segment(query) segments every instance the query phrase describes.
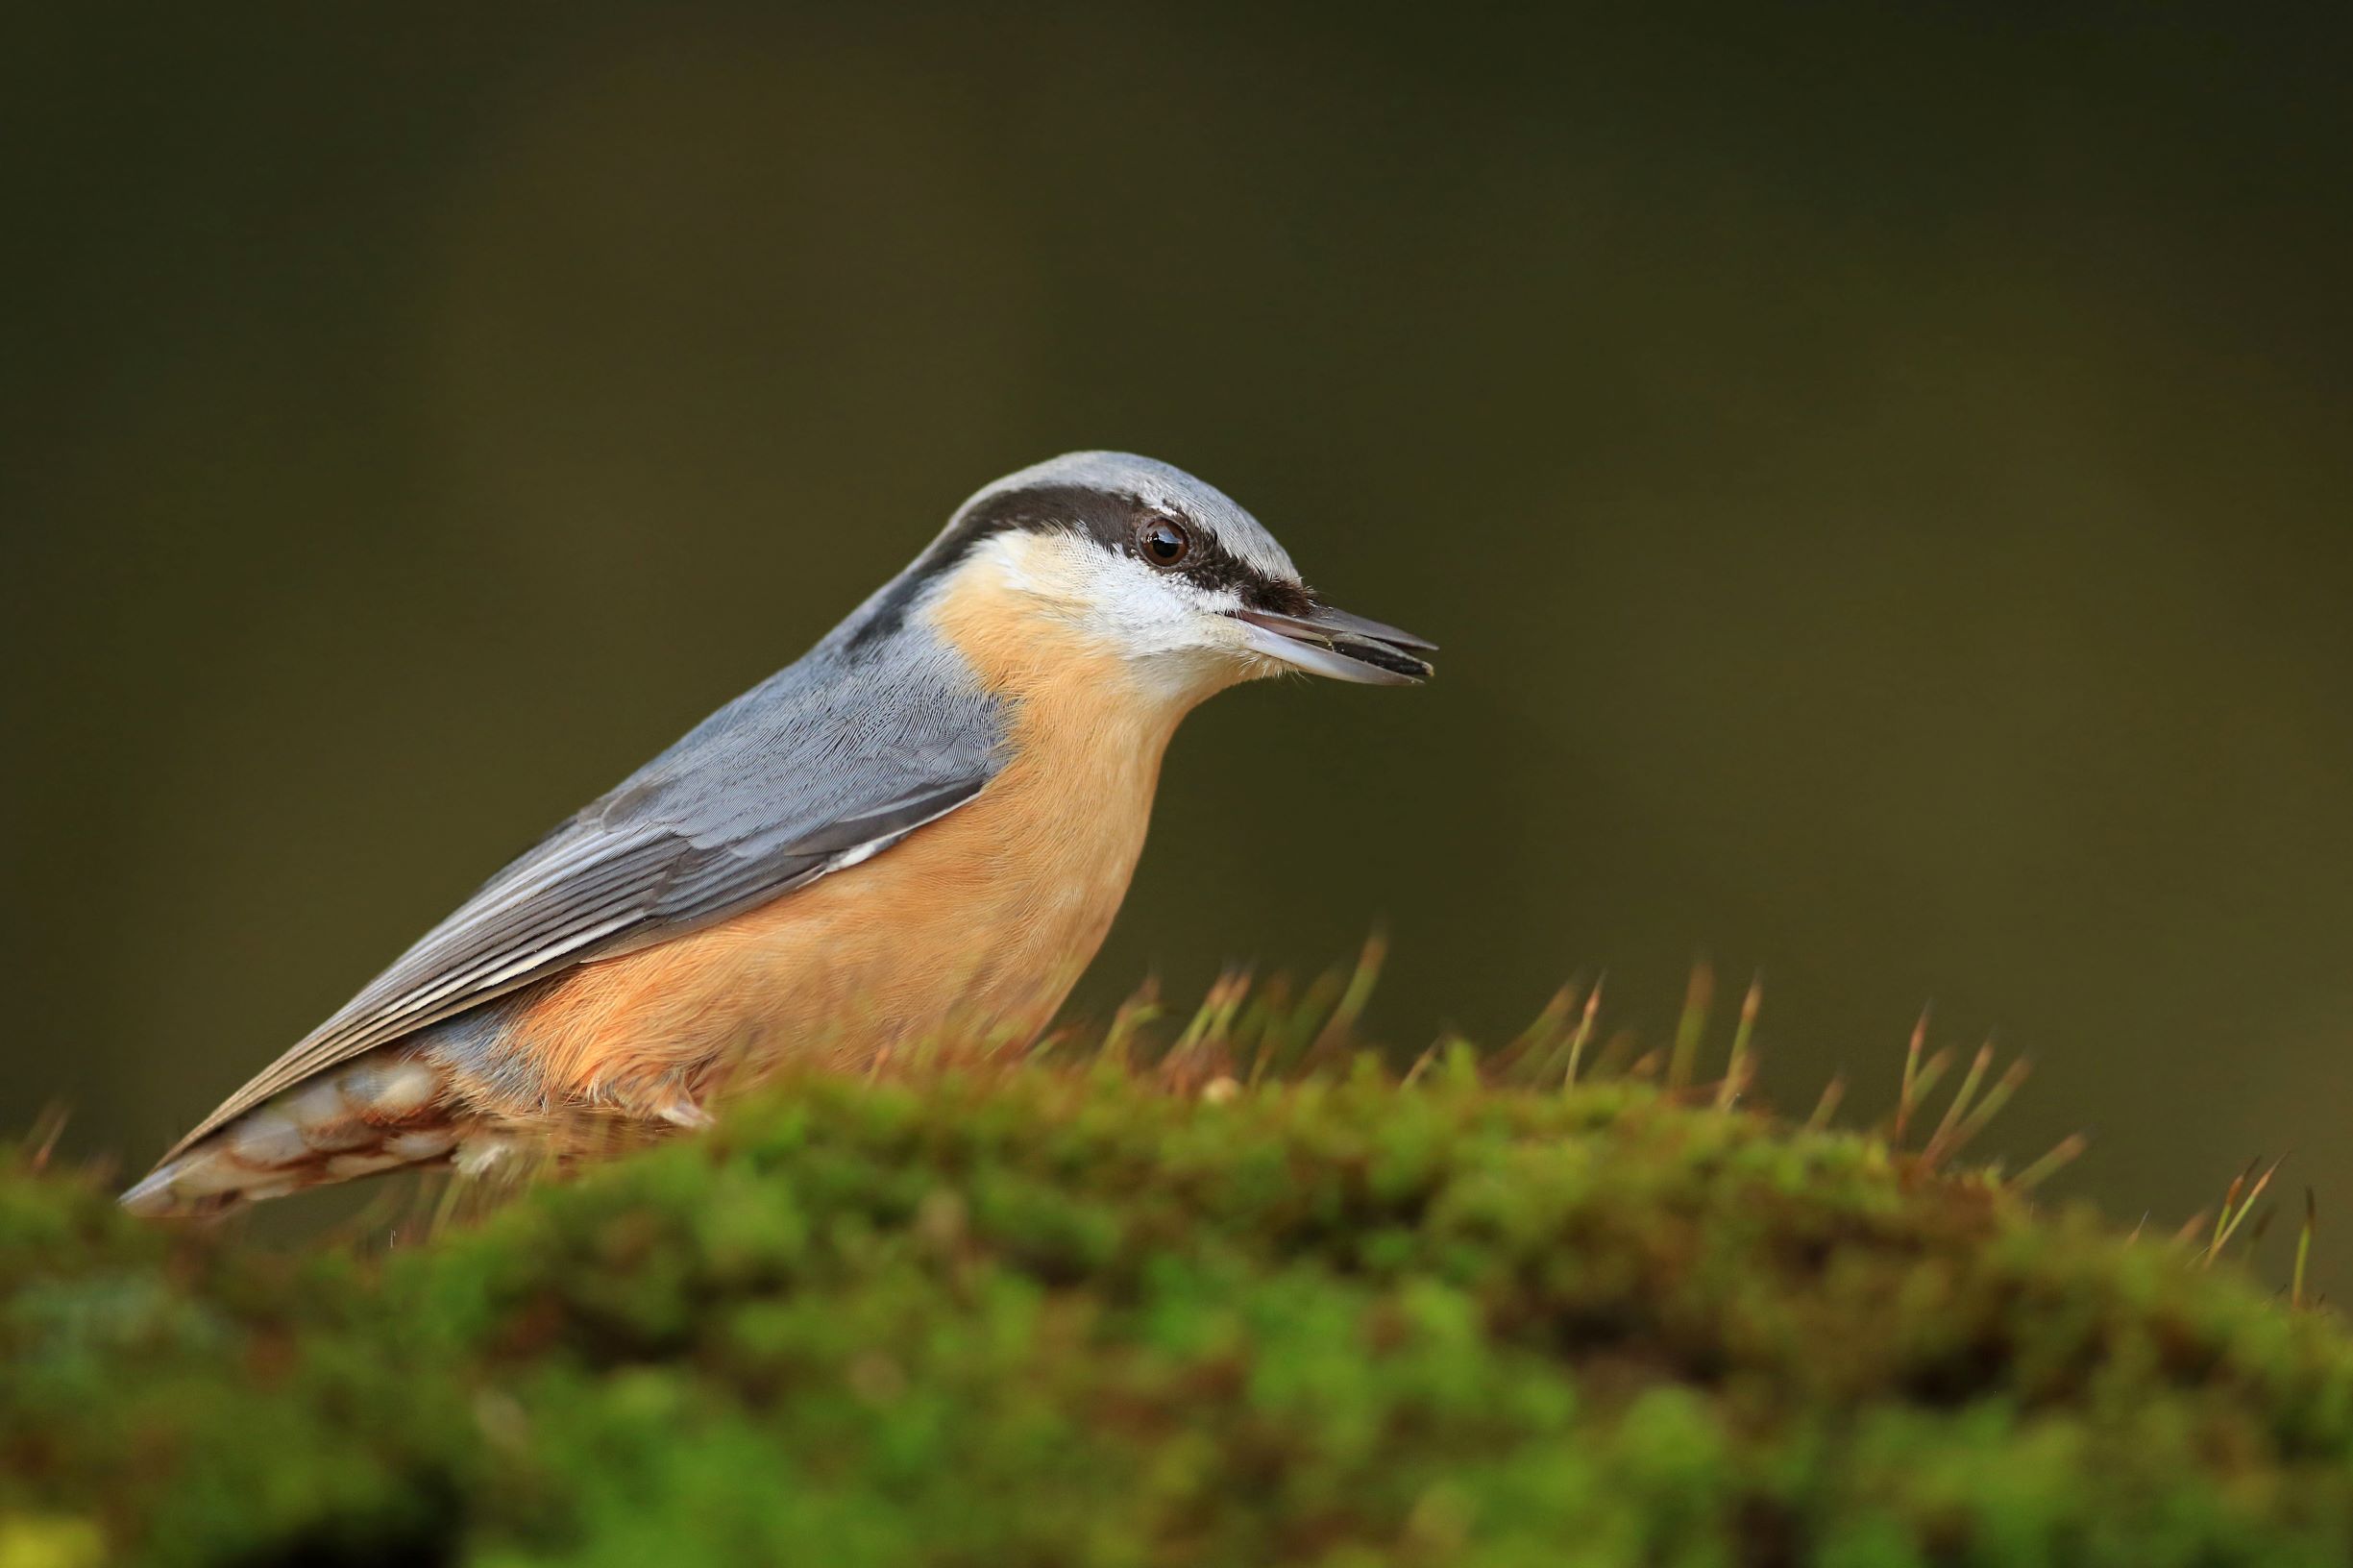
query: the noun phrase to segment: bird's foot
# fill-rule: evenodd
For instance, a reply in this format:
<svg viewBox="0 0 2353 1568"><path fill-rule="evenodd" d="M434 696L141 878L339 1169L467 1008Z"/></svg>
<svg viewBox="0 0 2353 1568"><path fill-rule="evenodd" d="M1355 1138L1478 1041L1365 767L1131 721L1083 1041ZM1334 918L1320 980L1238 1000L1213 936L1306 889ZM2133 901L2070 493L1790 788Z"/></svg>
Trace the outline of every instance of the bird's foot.
<svg viewBox="0 0 2353 1568"><path fill-rule="evenodd" d="M681 1090L671 1090L646 1101L640 1114L686 1131L703 1131L714 1125L715 1118L699 1099Z"/></svg>

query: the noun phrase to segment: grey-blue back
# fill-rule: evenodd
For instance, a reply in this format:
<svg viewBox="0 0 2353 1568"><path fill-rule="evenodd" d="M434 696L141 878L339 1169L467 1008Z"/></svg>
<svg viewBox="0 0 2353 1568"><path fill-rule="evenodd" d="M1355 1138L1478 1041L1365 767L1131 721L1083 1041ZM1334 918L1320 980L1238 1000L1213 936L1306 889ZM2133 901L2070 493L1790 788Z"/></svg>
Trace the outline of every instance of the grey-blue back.
<svg viewBox="0 0 2353 1568"><path fill-rule="evenodd" d="M582 963L647 946L757 906L837 868L867 858L976 796L1002 764L1003 703L983 690L966 660L904 609L931 557L928 551L798 660L723 706L607 794L576 813L494 876L330 1018L181 1140L175 1155L240 1115L315 1073ZM882 616L894 621L887 636L868 634Z"/></svg>

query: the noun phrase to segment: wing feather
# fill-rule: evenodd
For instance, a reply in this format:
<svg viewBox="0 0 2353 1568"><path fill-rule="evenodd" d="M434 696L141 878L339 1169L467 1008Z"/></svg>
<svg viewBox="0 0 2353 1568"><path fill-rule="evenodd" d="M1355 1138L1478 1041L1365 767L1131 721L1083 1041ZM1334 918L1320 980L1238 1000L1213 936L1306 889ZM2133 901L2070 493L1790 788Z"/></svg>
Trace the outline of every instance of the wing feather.
<svg viewBox="0 0 2353 1568"><path fill-rule="evenodd" d="M647 946L780 896L834 869L869 858L974 797L995 772L996 704L978 693L920 710L898 709L852 677L868 672L823 668L823 644L810 658L737 699L609 795L577 814L497 874L332 1016L192 1129L165 1157L171 1158L262 1102L349 1059L578 965Z"/></svg>

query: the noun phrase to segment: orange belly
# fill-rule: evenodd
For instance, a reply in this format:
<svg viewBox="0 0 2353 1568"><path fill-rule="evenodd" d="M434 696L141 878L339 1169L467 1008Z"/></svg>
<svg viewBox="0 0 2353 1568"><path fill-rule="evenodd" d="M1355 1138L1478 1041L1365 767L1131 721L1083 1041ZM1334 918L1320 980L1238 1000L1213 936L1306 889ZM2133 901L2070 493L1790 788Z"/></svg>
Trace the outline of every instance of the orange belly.
<svg viewBox="0 0 2353 1568"><path fill-rule="evenodd" d="M503 1078L460 1072L459 1095L482 1112L528 1120L576 1106L650 1115L792 1065L856 1069L923 1042L1014 1046L1031 1041L1049 1020L1109 931L1141 848L1162 757L1182 707L1140 699L1111 654L1026 625L1017 636L991 630L1012 623L978 590L934 607L934 624L1012 703L1004 767L974 800L877 855L711 928L577 968L520 997L502 1046L521 1053L532 1071ZM502 1103L532 1079L535 1104Z"/></svg>
<svg viewBox="0 0 2353 1568"><path fill-rule="evenodd" d="M513 1042L531 1055L550 1098L635 1109L678 1093L699 1100L719 1085L792 1063L856 1069L895 1049L931 1041L1024 1044L1042 1031L1101 943L1119 906L1143 840L1152 781L1140 779L1115 805L1095 795L1087 821L1054 804L1068 797L1016 764L971 803L878 856L707 930L581 968L549 985L517 1022Z"/></svg>

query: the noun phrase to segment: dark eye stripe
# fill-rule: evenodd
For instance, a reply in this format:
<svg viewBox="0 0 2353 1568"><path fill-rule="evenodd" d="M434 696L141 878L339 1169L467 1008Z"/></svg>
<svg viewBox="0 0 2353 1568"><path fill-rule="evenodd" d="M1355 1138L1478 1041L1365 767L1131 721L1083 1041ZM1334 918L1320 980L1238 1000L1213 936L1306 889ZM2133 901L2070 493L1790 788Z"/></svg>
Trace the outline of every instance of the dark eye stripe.
<svg viewBox="0 0 2353 1568"><path fill-rule="evenodd" d="M854 653L896 630L925 586L952 569L992 535L1017 530L1069 530L1088 535L1113 551L1127 552L1208 589L1230 589L1254 607L1288 614L1305 614L1313 600L1302 585L1263 575L1217 548L1213 537L1193 519L1171 516L1133 494L1075 484L1043 484L996 494L964 515L879 600L848 638L847 649ZM1144 524L1165 522L1188 535L1188 547L1183 556L1165 564L1151 558L1140 536Z"/></svg>

